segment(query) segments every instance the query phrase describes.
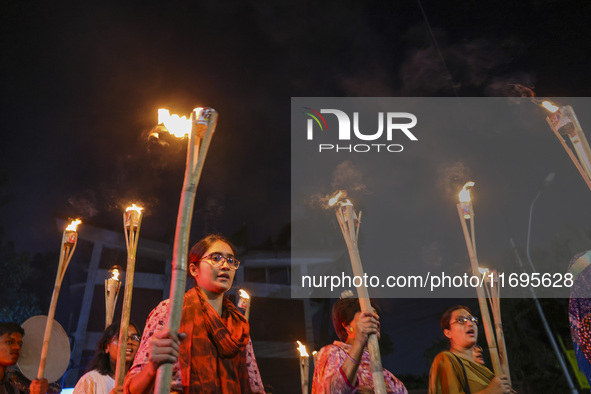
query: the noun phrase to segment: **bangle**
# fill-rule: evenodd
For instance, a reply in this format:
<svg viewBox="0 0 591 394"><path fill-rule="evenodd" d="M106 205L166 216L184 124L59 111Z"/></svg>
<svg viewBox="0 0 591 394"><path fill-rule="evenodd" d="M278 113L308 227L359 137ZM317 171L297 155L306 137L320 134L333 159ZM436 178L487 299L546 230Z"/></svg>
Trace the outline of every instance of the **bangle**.
<svg viewBox="0 0 591 394"><path fill-rule="evenodd" d="M353 359L349 353L347 352L345 352L346 356L356 365L359 366L360 364L361 363Z"/></svg>

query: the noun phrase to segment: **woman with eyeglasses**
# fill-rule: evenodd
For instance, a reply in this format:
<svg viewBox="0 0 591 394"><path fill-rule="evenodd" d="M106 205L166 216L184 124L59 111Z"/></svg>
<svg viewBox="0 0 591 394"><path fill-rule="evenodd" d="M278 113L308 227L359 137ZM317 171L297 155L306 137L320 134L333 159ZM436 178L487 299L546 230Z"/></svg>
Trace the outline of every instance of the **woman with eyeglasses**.
<svg viewBox="0 0 591 394"><path fill-rule="evenodd" d="M113 394L122 393L123 387L115 387L115 379L116 365L118 354L119 323L114 323L107 327L97 345L97 350L93 359L86 369L87 373L80 378L74 389L74 394ZM126 361L125 365L126 371L129 369L138 349L140 342L140 337L139 332L135 324L130 323L128 329L128 340L126 352Z"/></svg>
<svg viewBox="0 0 591 394"><path fill-rule="evenodd" d="M477 318L473 316L468 308L460 304L447 310L443 315L440 322L444 335L448 338L450 345L450 350L439 353L432 363L429 376L429 394L454 394L461 393L474 394L478 393L490 394L516 393L512 389L506 376L502 375L497 376L485 366L480 364L473 359L473 349L476 344L478 335Z"/></svg>
<svg viewBox="0 0 591 394"><path fill-rule="evenodd" d="M133 365L125 379L124 392L131 394L147 394L153 392L157 368L164 363L174 363L171 392L196 393L265 393L250 339L248 322L234 305L224 295L232 286L235 274L240 264L233 246L226 238L218 235L209 235L193 246L189 256L189 274L195 281L195 286L185 293L179 334L165 330L171 300L162 301L149 315L140 347Z"/></svg>

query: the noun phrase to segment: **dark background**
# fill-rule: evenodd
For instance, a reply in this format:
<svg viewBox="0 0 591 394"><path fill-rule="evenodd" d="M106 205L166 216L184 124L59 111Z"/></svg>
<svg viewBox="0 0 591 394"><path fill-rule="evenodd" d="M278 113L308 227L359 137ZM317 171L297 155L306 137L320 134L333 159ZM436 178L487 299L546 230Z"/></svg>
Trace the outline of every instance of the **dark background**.
<svg viewBox="0 0 591 394"><path fill-rule="evenodd" d="M238 236L248 249L287 248L284 235L290 222L290 97L395 96L533 96L587 96L589 91L588 68L590 56L589 6L584 2L534 1L489 3L442 1L216 2L103 2L99 3L6 1L0 5L2 140L0 144L2 257L8 269L2 279L22 290L28 285L17 278L18 262L27 261L46 276L34 283L42 295L38 308L46 310L55 271L55 256L62 229L57 228L55 218L81 217L85 224L119 231L122 207L138 201L147 207L141 237L172 243L185 160L185 142L168 139L157 141L148 139L159 107L169 108L173 113L186 114L197 105L214 107L220 116L197 194L192 240L211 230ZM420 300L396 300L384 309L398 318L391 322L395 353L384 361L389 370L420 375L428 372L428 357L420 364L404 362L407 353L420 354L439 337L438 318L445 304L454 305L456 300L434 305ZM540 200L538 210L554 214L543 226L552 230L550 236L532 243L537 259L565 266L574 253L590 246L587 226L571 227L565 218L555 214L561 207ZM550 354L524 358L523 368L516 373L519 378L551 383L562 379ZM521 329L540 329L531 305L520 299L503 309ZM524 349L514 343L513 357L547 346L542 331L515 331L514 338L532 338ZM565 300L556 300L545 308L556 313L553 328L568 341ZM540 167L519 197L523 204L530 204L548 171ZM578 177L573 167L559 174L549 194L558 192L559 179L572 186ZM508 245L497 245L509 261L515 261ZM564 204L570 204L567 193L555 197ZM580 183L572 193L589 193ZM518 243L523 251L526 222ZM565 156L558 143L553 154Z"/></svg>

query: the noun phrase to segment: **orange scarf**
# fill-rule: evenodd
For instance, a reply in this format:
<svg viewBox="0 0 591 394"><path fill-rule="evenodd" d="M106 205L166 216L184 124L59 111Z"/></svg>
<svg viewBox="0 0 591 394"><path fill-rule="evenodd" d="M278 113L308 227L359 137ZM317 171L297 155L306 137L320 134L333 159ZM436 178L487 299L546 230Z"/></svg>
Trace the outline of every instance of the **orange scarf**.
<svg viewBox="0 0 591 394"><path fill-rule="evenodd" d="M202 392L213 393L251 393L246 363L245 348L249 340L249 324L240 312L228 299L224 297L221 318L206 299L199 288L195 287L185 294L184 299L180 331L187 334L186 340L181 341L179 358L181 369L181 378L185 394Z"/></svg>

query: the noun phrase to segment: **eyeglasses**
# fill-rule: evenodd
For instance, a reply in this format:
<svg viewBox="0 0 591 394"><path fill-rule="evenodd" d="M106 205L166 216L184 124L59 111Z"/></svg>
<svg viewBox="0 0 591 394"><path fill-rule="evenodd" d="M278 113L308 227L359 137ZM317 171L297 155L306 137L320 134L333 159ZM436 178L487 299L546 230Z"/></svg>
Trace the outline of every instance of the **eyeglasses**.
<svg viewBox="0 0 591 394"><path fill-rule="evenodd" d="M474 324L478 324L478 318L477 318L473 316L462 316L450 322L450 325L457 322L458 323L463 326L467 321L471 321Z"/></svg>
<svg viewBox="0 0 591 394"><path fill-rule="evenodd" d="M133 334L128 336L128 340L130 340L134 342L139 343L141 342L141 337L137 334ZM112 337L111 342L114 344L118 344L119 339L117 334L117 336Z"/></svg>
<svg viewBox="0 0 591 394"><path fill-rule="evenodd" d="M233 256L224 257L221 253L212 253L211 254L203 257L202 260L210 260L212 266L217 267L221 267L225 261L232 270L237 270L241 262Z"/></svg>

